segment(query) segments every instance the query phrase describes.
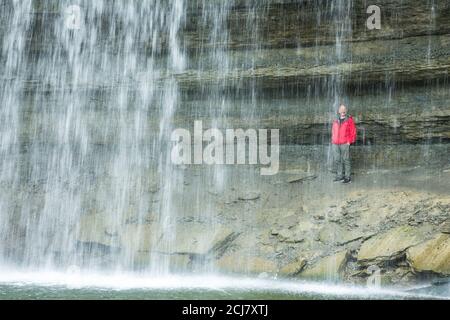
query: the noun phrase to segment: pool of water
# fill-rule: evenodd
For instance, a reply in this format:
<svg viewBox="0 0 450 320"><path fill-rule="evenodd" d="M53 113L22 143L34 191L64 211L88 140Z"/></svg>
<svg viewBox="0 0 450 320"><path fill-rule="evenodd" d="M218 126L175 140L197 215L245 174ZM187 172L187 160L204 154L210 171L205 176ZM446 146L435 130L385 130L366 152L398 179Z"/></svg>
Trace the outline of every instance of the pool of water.
<svg viewBox="0 0 450 320"><path fill-rule="evenodd" d="M0 272L0 299L149 299L153 300L164 299L178 299L185 300L208 299L215 300L228 299L232 300L237 299L297 300L308 299L450 299L450 287L439 288L443 291L422 289L413 292L389 288L372 288L290 280L265 279L242 277L230 277L217 275L191 276L172 275L157 277L127 274L72 274L53 272L12 272Z"/></svg>

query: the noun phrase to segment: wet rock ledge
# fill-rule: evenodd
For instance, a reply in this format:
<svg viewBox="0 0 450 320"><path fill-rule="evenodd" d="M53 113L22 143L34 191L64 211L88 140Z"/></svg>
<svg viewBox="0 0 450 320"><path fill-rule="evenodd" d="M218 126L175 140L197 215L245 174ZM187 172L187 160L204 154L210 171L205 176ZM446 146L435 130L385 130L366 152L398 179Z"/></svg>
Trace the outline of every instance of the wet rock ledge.
<svg viewBox="0 0 450 320"><path fill-rule="evenodd" d="M92 213L81 217L82 231L77 241L88 256L99 255L99 262L105 266L120 255L125 255L136 269L145 269L166 260L174 272L201 272L212 270L233 274L244 274L262 277L309 279L341 282L365 285L374 276L374 272L379 272L381 284L387 286L396 285L408 288L438 281L446 281L450 276L450 197L446 191L450 170L437 169L433 173L416 170L405 177L398 173L359 171L352 186L337 185L329 182L331 175L304 171L299 169L283 169L278 176L250 182L248 173L240 173L226 191L218 192L212 188L201 195L214 215L201 219L196 210L184 207L174 221L174 227L167 227L155 212L141 217L131 210L121 223L106 220L102 214ZM185 169L185 180L189 182L186 188L195 186L195 180L202 174ZM432 182L440 188L423 191L421 187ZM180 200L180 207L188 200ZM380 179L381 185L375 183Z"/></svg>

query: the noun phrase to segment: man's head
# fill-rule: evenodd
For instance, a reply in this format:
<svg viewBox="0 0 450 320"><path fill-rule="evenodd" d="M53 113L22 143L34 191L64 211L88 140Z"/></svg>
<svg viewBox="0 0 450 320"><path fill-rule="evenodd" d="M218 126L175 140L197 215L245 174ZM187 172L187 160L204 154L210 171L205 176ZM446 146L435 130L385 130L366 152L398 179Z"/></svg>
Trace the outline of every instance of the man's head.
<svg viewBox="0 0 450 320"><path fill-rule="evenodd" d="M347 109L345 105L343 104L342 104L339 106L338 113L341 118L345 118L347 114Z"/></svg>

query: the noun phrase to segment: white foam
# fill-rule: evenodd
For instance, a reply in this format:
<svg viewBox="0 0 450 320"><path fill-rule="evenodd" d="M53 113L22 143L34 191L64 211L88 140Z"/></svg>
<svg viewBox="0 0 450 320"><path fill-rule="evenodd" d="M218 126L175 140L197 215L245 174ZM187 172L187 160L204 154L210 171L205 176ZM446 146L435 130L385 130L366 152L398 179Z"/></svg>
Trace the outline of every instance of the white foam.
<svg viewBox="0 0 450 320"><path fill-rule="evenodd" d="M389 288L370 288L359 286L340 285L305 281L264 279L245 277L235 277L211 274L205 275L167 275L161 276L141 275L125 273L77 273L50 271L26 271L0 270L0 284L6 285L25 286L64 287L74 289L84 289L88 288L116 290L164 290L168 291L175 290L192 290L221 291L234 290L243 291L274 292L294 294L313 294L351 298L367 298L380 299L388 297L401 299L414 298L431 298L450 299L449 297L415 294Z"/></svg>

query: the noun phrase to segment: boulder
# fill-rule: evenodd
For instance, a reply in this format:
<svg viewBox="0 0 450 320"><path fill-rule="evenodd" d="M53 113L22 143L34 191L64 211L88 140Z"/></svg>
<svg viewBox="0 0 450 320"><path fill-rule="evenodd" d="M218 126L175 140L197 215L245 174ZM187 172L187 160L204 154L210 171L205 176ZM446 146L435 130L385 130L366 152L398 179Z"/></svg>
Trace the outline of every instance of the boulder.
<svg viewBox="0 0 450 320"><path fill-rule="evenodd" d="M420 272L432 272L444 275L450 275L450 234L438 234L433 238L421 244L412 247L407 250L407 260L414 270Z"/></svg>
<svg viewBox="0 0 450 320"><path fill-rule="evenodd" d="M310 267L301 272L299 276L303 278L309 278L325 280L335 280L340 278L343 271L346 265L349 255L348 250L343 250L331 256L325 257L319 260Z"/></svg>
<svg viewBox="0 0 450 320"><path fill-rule="evenodd" d="M364 242L361 246L357 256L358 262L364 264L368 262L391 260L398 258L405 252L405 250L426 240L428 231L430 231L430 226L427 225L420 227L404 226L400 226L392 229L384 233L375 236Z"/></svg>

